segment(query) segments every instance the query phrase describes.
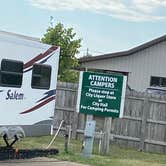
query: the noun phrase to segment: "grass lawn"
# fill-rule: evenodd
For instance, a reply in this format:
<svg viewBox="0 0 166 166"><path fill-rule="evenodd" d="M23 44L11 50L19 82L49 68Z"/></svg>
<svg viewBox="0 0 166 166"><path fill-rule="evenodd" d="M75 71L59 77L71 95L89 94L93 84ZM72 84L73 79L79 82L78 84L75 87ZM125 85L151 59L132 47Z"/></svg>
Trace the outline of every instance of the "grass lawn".
<svg viewBox="0 0 166 166"><path fill-rule="evenodd" d="M54 156L50 156L52 157L61 160L65 160L83 163L94 166L166 166L166 155L157 154L149 153L139 152L133 149L125 148L120 147L116 145L111 145L110 148L110 154L107 156L102 156L98 154L97 149L98 148L96 144L94 146L94 153L92 157L93 158L87 159L85 158L80 156L81 148L81 142L79 139L78 141L74 140L71 141L69 149L69 153L65 153L64 150L64 138L62 137L57 137L55 141L51 148L58 148L60 152L59 155ZM15 148L46 148L52 138L51 136L45 136L41 137L25 138L23 140L15 144ZM0 140L0 145L4 144L2 140Z"/></svg>

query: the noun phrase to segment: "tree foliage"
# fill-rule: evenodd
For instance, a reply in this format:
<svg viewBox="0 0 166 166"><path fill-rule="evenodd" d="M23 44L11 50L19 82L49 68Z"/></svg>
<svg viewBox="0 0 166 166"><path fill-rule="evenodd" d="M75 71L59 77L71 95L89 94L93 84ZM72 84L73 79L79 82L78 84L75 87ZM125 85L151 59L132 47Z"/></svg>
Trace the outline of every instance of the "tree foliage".
<svg viewBox="0 0 166 166"><path fill-rule="evenodd" d="M74 68L78 66L78 59L74 56L79 53L79 49L81 46L81 39L75 39L76 35L77 34L73 32L73 28L65 28L62 23L58 23L55 27L49 27L44 35L43 39L42 37L42 42L48 44L60 46L60 56L59 69L58 80L65 82L76 82L78 79L78 72L73 70Z"/></svg>

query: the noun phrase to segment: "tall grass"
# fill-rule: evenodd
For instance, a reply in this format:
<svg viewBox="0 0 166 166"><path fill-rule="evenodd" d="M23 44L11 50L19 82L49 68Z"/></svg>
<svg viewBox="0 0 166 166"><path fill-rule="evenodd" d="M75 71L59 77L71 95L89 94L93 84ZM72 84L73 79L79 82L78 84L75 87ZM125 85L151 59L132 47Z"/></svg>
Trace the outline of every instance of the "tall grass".
<svg viewBox="0 0 166 166"><path fill-rule="evenodd" d="M136 150L128 148L120 147L116 145L111 145L110 147L110 151L109 155L105 156L102 156L98 154L98 146L95 142L94 147L94 149L93 154L91 158L85 158L81 156L81 152L82 142L81 140L71 140L69 148L69 153L65 153L64 150L64 137L57 137L51 148L55 148L59 149L60 153L59 154L54 156L49 156L60 160L66 160L76 162L83 163L94 166L166 166L166 155L156 154L150 153L140 152ZM41 148L46 148L52 138L51 136L45 136L41 137L34 137L26 138L18 142L13 146L16 148L22 148L20 149L26 148L30 149ZM4 145L3 141L1 139L0 142L0 146Z"/></svg>

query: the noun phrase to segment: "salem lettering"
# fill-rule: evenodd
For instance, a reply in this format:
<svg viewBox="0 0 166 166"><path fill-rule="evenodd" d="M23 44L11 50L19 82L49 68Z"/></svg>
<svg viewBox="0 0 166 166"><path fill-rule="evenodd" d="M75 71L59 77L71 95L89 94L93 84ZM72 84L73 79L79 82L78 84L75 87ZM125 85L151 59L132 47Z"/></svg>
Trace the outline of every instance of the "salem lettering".
<svg viewBox="0 0 166 166"><path fill-rule="evenodd" d="M7 93L6 100L23 100L24 96L24 94L23 93L19 93L15 90L13 93L11 90L8 90Z"/></svg>

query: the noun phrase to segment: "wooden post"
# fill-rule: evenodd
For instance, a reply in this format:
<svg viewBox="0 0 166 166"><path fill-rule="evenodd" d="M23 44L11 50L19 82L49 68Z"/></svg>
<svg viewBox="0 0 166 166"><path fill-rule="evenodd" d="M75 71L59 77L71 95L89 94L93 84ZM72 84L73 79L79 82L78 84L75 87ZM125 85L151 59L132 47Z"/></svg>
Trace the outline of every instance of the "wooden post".
<svg viewBox="0 0 166 166"><path fill-rule="evenodd" d="M105 118L104 127L104 133L102 141L101 152L103 155L108 155L109 153L110 137L111 133L110 132L111 130L112 118L108 117L110 118Z"/></svg>
<svg viewBox="0 0 166 166"><path fill-rule="evenodd" d="M146 98L143 103L142 118L141 130L140 145L139 150L142 151L144 150L144 146L147 130L147 121L149 110L149 102L148 98Z"/></svg>
<svg viewBox="0 0 166 166"><path fill-rule="evenodd" d="M69 125L68 127L67 125L68 135L68 147L69 147L71 139L71 125Z"/></svg>
<svg viewBox="0 0 166 166"><path fill-rule="evenodd" d="M101 148L103 136L103 132L101 130L100 132L100 136L98 148L98 154L101 154Z"/></svg>
<svg viewBox="0 0 166 166"><path fill-rule="evenodd" d="M76 139L77 135L77 129L78 125L77 127L78 123L78 114L75 110L74 115L72 126L72 138L75 139Z"/></svg>
<svg viewBox="0 0 166 166"><path fill-rule="evenodd" d="M69 124L67 127L66 125L65 138L65 152L68 153L69 149L70 140L71 136L71 127Z"/></svg>

